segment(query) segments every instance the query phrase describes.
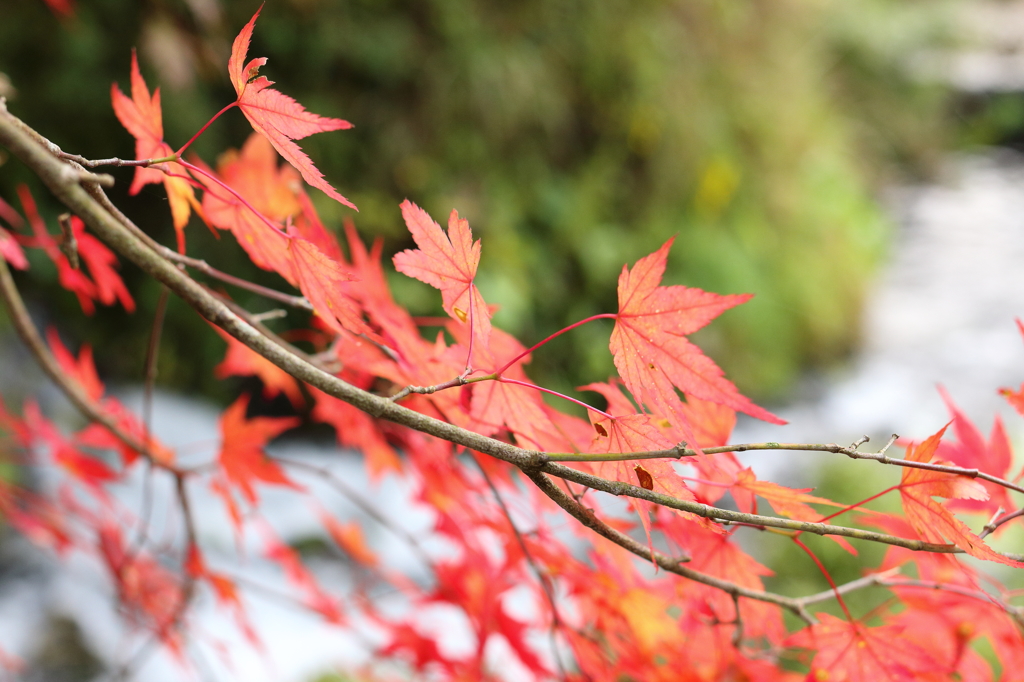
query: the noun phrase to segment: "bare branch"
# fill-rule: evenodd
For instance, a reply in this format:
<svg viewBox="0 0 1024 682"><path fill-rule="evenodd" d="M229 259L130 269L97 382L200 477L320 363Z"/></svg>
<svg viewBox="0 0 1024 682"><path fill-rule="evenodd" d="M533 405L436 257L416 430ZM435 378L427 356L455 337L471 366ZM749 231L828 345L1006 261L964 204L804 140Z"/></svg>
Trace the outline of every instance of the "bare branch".
<svg viewBox="0 0 1024 682"><path fill-rule="evenodd" d="M312 312L313 307L305 297L286 294L234 276L214 268L201 259L195 259L176 252L164 246L159 246L159 253L170 261L182 264L200 271L209 276L224 282L289 306Z"/></svg>

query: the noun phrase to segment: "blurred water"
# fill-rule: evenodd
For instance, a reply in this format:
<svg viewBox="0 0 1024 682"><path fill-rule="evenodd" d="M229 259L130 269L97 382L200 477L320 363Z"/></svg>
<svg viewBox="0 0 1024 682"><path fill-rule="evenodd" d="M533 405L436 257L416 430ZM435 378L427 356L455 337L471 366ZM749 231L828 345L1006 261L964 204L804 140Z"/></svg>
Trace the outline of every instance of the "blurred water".
<svg viewBox="0 0 1024 682"><path fill-rule="evenodd" d="M995 392L1001 386L1018 386L1024 378L1024 343L1013 320L1024 313L1024 158L1001 150L951 159L942 183L893 191L889 201L900 228L888 263L869 297L862 351L845 367L829 375L807 378L796 401L776 410L791 423L782 427L742 421L734 441L850 442L867 433L879 445L892 433L919 439L937 430L949 419L935 386L941 381L962 409L987 433L993 413L1003 413L1011 434L1019 440L1023 425ZM81 625L87 646L112 667L130 661L145 644L112 608L112 590L97 560L75 554L59 565L14 539L0 553L0 648L28 660L46 629L48 612L68 615ZM218 641L219 649L207 643L188 649L199 663L193 673L201 679L305 680L336 665L350 667L365 661L377 634L367 625L359 638L324 625L319 617L258 589L245 589L251 616L266 646L264 655L255 654L208 594L200 597L190 626L199 640ZM326 444L286 441L273 448L273 453L320 464L375 499L400 527L419 535L431 523L430 511L411 505L408 487L392 477L377 488L369 485L358 459ZM219 438L216 407L195 400L159 394L154 409L156 434L170 445L200 444L187 457L210 458ZM235 562L235 540L221 504L199 489L194 491L200 538L213 568ZM298 539L321 534L314 511L288 492L264 488L266 516L285 537ZM793 485L812 482L817 465L835 456L752 453L745 457L762 477ZM150 487L153 510L151 535L167 546L180 545L169 481L154 480ZM368 528L376 528L371 542L392 567L416 575L420 568L405 542L363 518ZM133 669L132 680L179 680L187 673L165 653L156 651ZM341 518L359 518L360 511L330 490L322 479L301 478L327 509ZM252 559L236 569L248 582L287 591L277 566ZM340 591L352 585L352 574L333 561L312 561L328 588ZM448 631L447 645L458 647L460 621L440 611L430 615L424 629ZM17 349L10 359L0 364L0 383L32 380ZM116 492L125 505L138 508L145 484L140 470ZM377 595L388 608L402 609L400 599ZM248 537L243 544L258 556L258 537ZM47 402L59 409L60 403L51 394ZM55 485L44 473L43 485Z"/></svg>
<svg viewBox="0 0 1024 682"><path fill-rule="evenodd" d="M997 393L998 387L1019 387L1024 377L1024 340L1013 319L1024 316L1024 156L1003 149L950 159L939 184L893 190L888 200L899 229L888 262L868 297L861 350L844 369L806 379L798 400L776 411L791 423L780 428L749 420L739 426L734 439L739 442L773 441L849 443L866 434L872 439L864 449L883 445L892 433L919 440L935 432L950 419L936 387L943 385L956 403L987 435L995 413L1002 414L1011 437L1024 435L1024 423ZM796 478L805 483L813 479L816 466L830 456L786 454L785 459L752 454L745 457L764 477Z"/></svg>

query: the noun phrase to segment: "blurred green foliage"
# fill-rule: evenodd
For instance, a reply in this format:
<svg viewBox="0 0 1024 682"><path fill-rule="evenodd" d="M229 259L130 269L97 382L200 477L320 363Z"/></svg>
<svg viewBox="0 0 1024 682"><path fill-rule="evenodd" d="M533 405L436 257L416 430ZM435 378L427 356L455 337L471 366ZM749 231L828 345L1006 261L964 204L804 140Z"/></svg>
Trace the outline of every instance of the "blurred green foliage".
<svg viewBox="0 0 1024 682"><path fill-rule="evenodd" d="M946 139L943 90L911 81L903 66L914 51L939 44L947 37L942 3L875 0L669 1L489 0L273 0L257 24L250 55L271 58L262 72L312 111L353 121L355 130L314 136L302 144L331 182L362 209L354 219L365 235L384 235L388 252L411 246L397 207L405 196L422 205L441 223L455 207L485 242L479 284L488 301L502 305L497 323L529 343L583 316L616 310L615 282L620 268L676 236L666 280L723 293L755 292L755 300L725 315L696 338L743 389L763 399L778 395L802 368L834 362L854 347L865 287L884 247L888 227L875 197L880 185L895 173L927 170ZM132 141L115 120L109 102L110 82L127 83L131 47L137 45L149 84L162 86L166 140L178 146L234 96L225 69L231 41L258 3L211 0L80 0L74 18L59 22L40 0L0 0L0 67L18 91L11 110L69 151L94 157L132 156ZM161 362L161 382L209 389L223 344L179 304L171 308ZM612 370L605 327L582 328L535 357L535 378L560 389L606 377ZM156 297L154 284L138 291L142 313L126 323L118 313L103 312L104 329L96 329L76 311L73 297L52 287L40 302L64 329L98 347L143 348ZM165 199L154 185L135 198L123 196L131 173L122 171L114 200L152 233L172 244ZM196 220L189 230L189 250L230 271L282 287L273 276L251 272L230 237L215 242ZM247 123L234 111L211 128L193 149L208 161L249 134ZM398 296L416 312L436 312L439 296L420 284L395 277ZM141 350L99 359L126 380L141 376ZM318 194L314 199L328 224L336 226L351 212ZM3 168L0 195L10 200L21 170ZM270 306L239 296L259 310Z"/></svg>

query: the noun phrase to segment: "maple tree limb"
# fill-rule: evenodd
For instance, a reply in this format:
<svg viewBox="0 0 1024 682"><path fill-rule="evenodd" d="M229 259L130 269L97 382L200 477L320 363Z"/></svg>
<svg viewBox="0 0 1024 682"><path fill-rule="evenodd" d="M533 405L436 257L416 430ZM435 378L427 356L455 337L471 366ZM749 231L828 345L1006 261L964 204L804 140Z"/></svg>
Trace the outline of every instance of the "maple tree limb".
<svg viewBox="0 0 1024 682"><path fill-rule="evenodd" d="M804 521L759 515L719 508L693 501L685 500L620 481L611 481L555 463L550 463L540 468L543 472L618 496L626 496L644 500L666 507L725 522L778 528L821 535L837 535L887 544L917 551L925 551L937 553L964 553L957 545L931 543L894 536L876 532L818 522Z"/></svg>
<svg viewBox="0 0 1024 682"><path fill-rule="evenodd" d="M310 355L286 341L263 324L259 315L251 313L228 298L205 287L208 293L220 301L234 313L268 339L282 348L311 365L327 373L332 374L341 370L341 365L336 360L331 364L325 363L317 356Z"/></svg>

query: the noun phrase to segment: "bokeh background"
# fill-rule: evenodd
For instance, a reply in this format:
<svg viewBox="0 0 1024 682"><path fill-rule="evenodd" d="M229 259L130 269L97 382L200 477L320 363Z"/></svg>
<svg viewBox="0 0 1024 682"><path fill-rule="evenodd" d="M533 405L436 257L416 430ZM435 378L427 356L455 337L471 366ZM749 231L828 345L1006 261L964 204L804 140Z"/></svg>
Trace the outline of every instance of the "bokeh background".
<svg viewBox="0 0 1024 682"><path fill-rule="evenodd" d="M969 114L941 79L922 78L914 61L956 43L954 2L786 0L780 2L531 0L514 3L466 0L387 1L278 0L265 6L250 53L270 57L264 73L313 111L354 122L352 131L311 137L302 143L330 181L361 208L358 215L313 193L328 225L352 216L364 236L384 236L387 254L411 246L397 207L408 196L442 221L456 207L485 243L479 283L488 300L502 305L497 322L524 341L534 341L583 316L614 310L617 271L675 235L668 280L723 293L752 292L757 298L725 316L696 338L742 389L761 401L782 398L801 371L841 361L857 346L864 290L889 242L890 224L879 204L880 191L895 180L928 177L943 149L963 138L1006 133L990 103L975 104ZM232 39L258 3L215 0L89 0L62 18L42 1L3 0L0 4L0 62L12 110L68 151L92 157L133 156L133 141L114 118L108 91L114 81L127 91L131 49L137 46L144 75L162 90L165 138L177 147L234 96L224 68ZM162 382L177 389L221 390L210 378L221 348L185 306L172 306L161 361ZM605 328L591 324L535 359L535 377L564 389L610 374ZM46 309L99 349L133 342L149 329L156 289L138 278L141 313L126 323L118 313L98 315L107 326L77 316L75 301L52 286L39 292ZM124 171L114 199L138 222L163 239L171 233L161 188L151 185L138 198L123 197L131 171ZM273 276L245 270L244 258L228 239L214 244L199 221L193 219L189 248L229 270L280 286ZM234 111L216 124L192 148L208 162L249 135L248 123ZM399 296L417 313L437 310L433 291L398 277ZM131 355L100 353L101 368L124 380L138 378L141 367ZM18 171L0 177L0 193L12 199ZM35 283L48 266L38 259L31 274ZM60 210L39 193L49 216Z"/></svg>

